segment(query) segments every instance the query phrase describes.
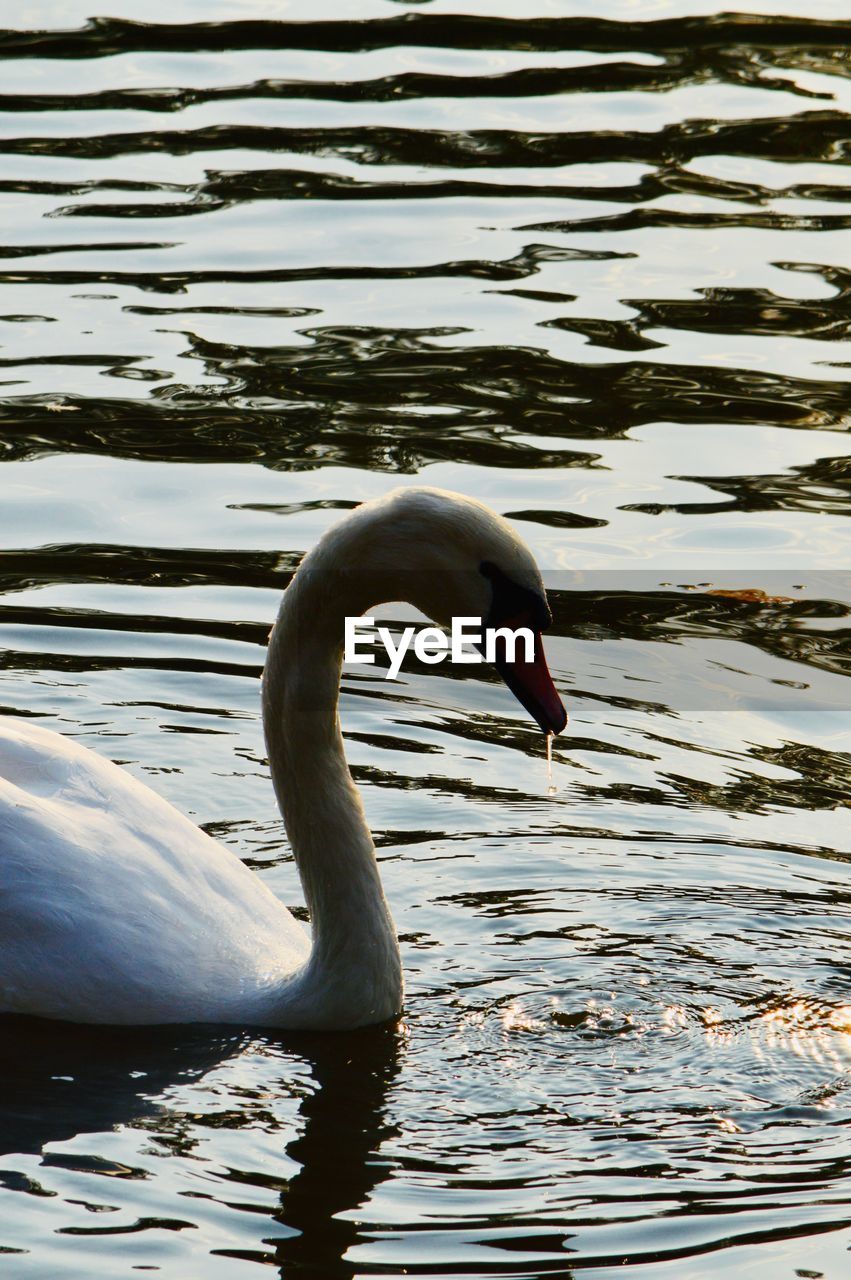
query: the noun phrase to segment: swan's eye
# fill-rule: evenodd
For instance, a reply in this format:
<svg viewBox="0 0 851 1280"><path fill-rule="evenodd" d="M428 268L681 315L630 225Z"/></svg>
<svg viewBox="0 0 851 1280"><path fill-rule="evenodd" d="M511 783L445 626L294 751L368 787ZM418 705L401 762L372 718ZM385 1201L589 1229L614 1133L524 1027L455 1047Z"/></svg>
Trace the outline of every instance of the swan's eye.
<svg viewBox="0 0 851 1280"><path fill-rule="evenodd" d="M493 563L485 560L480 566L480 572L490 581L492 589L492 604L484 625L491 628L509 624L515 629L524 625L536 631L546 630L552 624L552 616L546 600L538 593L514 582Z"/></svg>

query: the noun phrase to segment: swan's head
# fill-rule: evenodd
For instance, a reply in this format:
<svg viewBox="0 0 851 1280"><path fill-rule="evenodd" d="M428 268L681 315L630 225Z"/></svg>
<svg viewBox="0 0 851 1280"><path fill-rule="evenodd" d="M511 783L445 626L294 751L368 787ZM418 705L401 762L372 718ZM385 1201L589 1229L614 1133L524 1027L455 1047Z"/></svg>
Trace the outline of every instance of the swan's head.
<svg viewBox="0 0 851 1280"><path fill-rule="evenodd" d="M516 659L510 661L503 645L497 647L495 665L510 689L546 733L560 733L568 718L548 671L540 634L553 622L541 576L530 550L506 521L483 504L468 497L438 489L417 487L398 490L365 504L322 539L329 553L370 576L370 605L404 598L441 625L450 626L454 617L477 617L488 628L530 629L535 636L533 661L524 661L523 645L517 647ZM343 537L335 547L337 529Z"/></svg>

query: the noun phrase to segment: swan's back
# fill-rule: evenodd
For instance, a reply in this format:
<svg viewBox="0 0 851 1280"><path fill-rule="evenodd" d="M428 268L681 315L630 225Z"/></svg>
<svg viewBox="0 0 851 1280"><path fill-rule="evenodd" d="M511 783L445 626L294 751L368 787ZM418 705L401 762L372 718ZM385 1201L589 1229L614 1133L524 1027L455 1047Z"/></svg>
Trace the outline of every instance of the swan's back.
<svg viewBox="0 0 851 1280"><path fill-rule="evenodd" d="M170 805L127 772L80 745L33 722L0 717L0 1012L31 1012L46 1016L107 1023L229 1020L262 1016L288 975L306 961L310 946L304 931L256 875Z"/></svg>

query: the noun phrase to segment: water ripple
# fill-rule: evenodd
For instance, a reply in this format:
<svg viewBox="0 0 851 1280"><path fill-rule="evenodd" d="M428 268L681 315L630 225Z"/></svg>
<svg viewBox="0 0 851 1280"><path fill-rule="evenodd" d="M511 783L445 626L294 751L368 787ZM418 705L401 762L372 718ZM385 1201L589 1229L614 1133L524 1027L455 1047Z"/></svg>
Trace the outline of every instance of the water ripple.
<svg viewBox="0 0 851 1280"><path fill-rule="evenodd" d="M849 466L847 462L851 120L847 18L835 4L787 14L694 13L678 1L644 22L627 6L479 4L450 14L441 3L290 6L279 21L261 4L151 6L149 22L49 2L38 24L0 31L1 399L4 500L0 529L0 703L118 759L237 852L302 919L299 884L271 792L257 705L263 648L279 597L307 548L346 509L412 479L469 492L505 512L537 551L554 611L547 655L571 713L570 732L555 744L550 792L542 739L490 670L406 664L397 683L382 666L344 669L341 721L400 933L409 990L404 1023L354 1036L282 1036L204 1029L113 1033L14 1020L0 1046L0 1251L21 1273L111 1275L126 1267L232 1279L264 1265L285 1275L610 1276L837 1276L847 1271L851 1049L848 953Z"/></svg>

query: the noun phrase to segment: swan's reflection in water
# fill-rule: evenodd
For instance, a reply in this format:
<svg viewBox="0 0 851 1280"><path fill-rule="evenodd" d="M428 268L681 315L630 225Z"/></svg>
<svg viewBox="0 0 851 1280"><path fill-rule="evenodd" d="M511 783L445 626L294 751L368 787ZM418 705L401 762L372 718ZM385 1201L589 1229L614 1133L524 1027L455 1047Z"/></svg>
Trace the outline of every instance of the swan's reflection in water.
<svg viewBox="0 0 851 1280"><path fill-rule="evenodd" d="M238 1053L250 1041L247 1033L231 1028L95 1028L8 1015L0 1019L0 1154L23 1153L40 1154L48 1144L67 1142L78 1135L104 1131L163 1111L157 1097L170 1087L197 1079L216 1064Z"/></svg>
<svg viewBox="0 0 851 1280"><path fill-rule="evenodd" d="M9 1016L0 1020L0 1160L13 1154L41 1155L48 1146L139 1121L155 1135L159 1120L172 1118L162 1095L178 1086L187 1086L252 1049L279 1054L303 1080L302 1063L309 1069L312 1084L299 1106L300 1131L284 1150L301 1168L285 1185L270 1215L285 1231L264 1230L264 1262L276 1262L283 1276L350 1277L356 1269L344 1256L359 1237L357 1211L390 1171L378 1152L383 1141L397 1132L386 1119L387 1094L400 1069L403 1037L396 1027L387 1026L344 1035L260 1034L229 1028L91 1028ZM101 1173L100 1160L73 1155L73 1166ZM216 1252L258 1260L258 1253L237 1250ZM45 1164L66 1163L53 1151L44 1157ZM289 1079L281 1078L281 1093L288 1092ZM239 1177L250 1184L251 1173Z"/></svg>
<svg viewBox="0 0 851 1280"><path fill-rule="evenodd" d="M277 1220L300 1234L269 1240L283 1276L351 1277L357 1268L344 1257L360 1236L356 1212L391 1171L380 1155L380 1145L398 1132L386 1118L387 1094L400 1070L401 1033L389 1027L336 1036L313 1037L301 1050L309 1062L316 1089L304 1099L299 1112L305 1124L302 1134L287 1146L287 1154L302 1166L282 1195Z"/></svg>

